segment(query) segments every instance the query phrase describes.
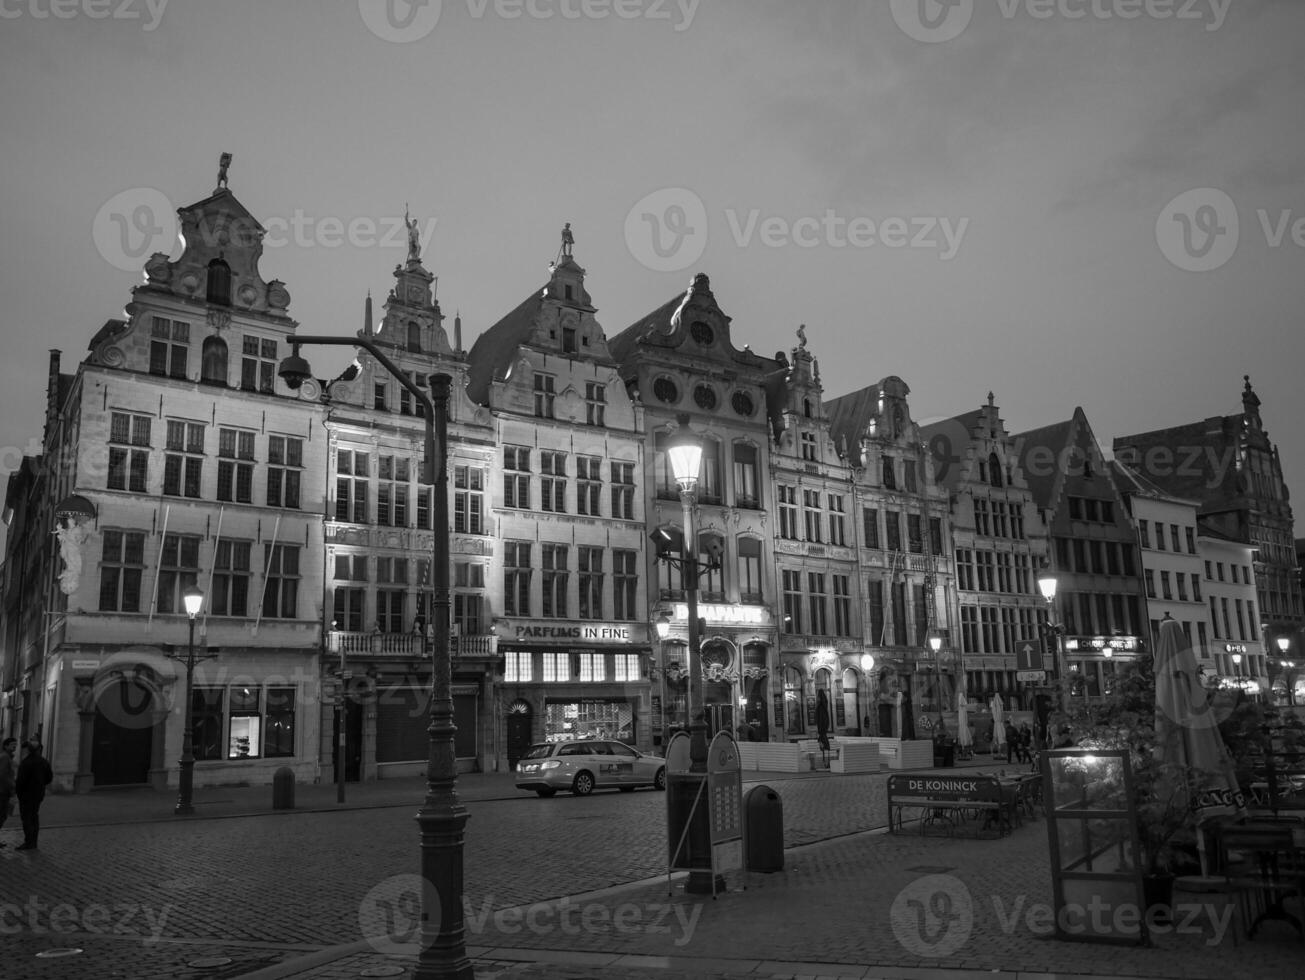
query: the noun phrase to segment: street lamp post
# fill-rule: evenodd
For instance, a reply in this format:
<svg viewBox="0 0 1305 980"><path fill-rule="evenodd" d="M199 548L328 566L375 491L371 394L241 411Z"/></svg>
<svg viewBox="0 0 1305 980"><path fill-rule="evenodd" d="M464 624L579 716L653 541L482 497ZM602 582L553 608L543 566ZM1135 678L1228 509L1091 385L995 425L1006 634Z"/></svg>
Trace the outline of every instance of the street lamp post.
<svg viewBox="0 0 1305 980"><path fill-rule="evenodd" d="M1287 661L1286 657L1290 646L1290 638L1286 635L1279 635L1275 640L1281 656L1279 673L1283 676L1287 697L1287 707L1294 707L1293 680L1289 672L1295 665Z"/></svg>
<svg viewBox="0 0 1305 980"><path fill-rule="evenodd" d="M188 815L194 812L192 803L193 787L193 773L195 760L193 752L193 675L195 664L195 654L194 637L196 617L204 602L204 593L192 584L183 591L182 598L189 622L188 654L186 660L186 682L185 686L183 746L180 760L179 795L174 810L174 815Z"/></svg>
<svg viewBox="0 0 1305 980"><path fill-rule="evenodd" d="M654 625L659 644L659 667L658 671L660 682L660 715L656 723L661 731L661 738L663 747L669 740L669 734L666 719L667 714L666 693L666 642L670 633L670 620L665 614L661 614L654 621Z"/></svg>
<svg viewBox="0 0 1305 980"><path fill-rule="evenodd" d="M685 889L688 893L713 894L720 889L720 882L714 882L711 867L709 823L703 784L706 778L708 750L705 705L703 696L698 601L699 571L720 567L715 559L703 564L696 556L694 516L703 450L703 439L691 431L688 414L678 414L678 428L667 442L666 449L670 467L679 489L683 515L683 532L679 559L659 553L659 557L680 566L686 600L689 673L687 708L690 742L690 771L682 786L683 802L692 807L696 798L688 836L691 869Z"/></svg>
<svg viewBox="0 0 1305 980"><path fill-rule="evenodd" d="M1056 622L1056 608L1055 601L1058 583L1056 577L1048 572L1039 577L1038 586L1049 607L1049 619L1048 628L1053 632L1055 639L1055 650L1056 668L1060 698L1060 711L1067 714L1071 701L1070 679L1065 661L1063 637L1064 629L1063 625Z"/></svg>
<svg viewBox="0 0 1305 980"><path fill-rule="evenodd" d="M932 651L935 680L935 696L938 702L939 724L939 731L943 730L945 723L943 714L944 710L944 705L942 693L942 682L939 656L943 641L941 636L937 633L932 633L927 640Z"/></svg>
<svg viewBox="0 0 1305 980"><path fill-rule="evenodd" d="M292 355L281 361L278 374L295 391L311 376L310 366L299 354L300 345L348 346L365 348L414 398L424 411L425 429L425 481L433 486L432 522L433 539L431 572L434 639L426 795L417 816L421 849L422 907L419 954L413 980L474 980L474 971L466 952L463 904L464 867L463 862L464 828L469 815L457 798L452 693L452 668L449 643L449 536L447 478L447 430L450 375L441 373L431 375L429 395L386 356L373 340L365 337L291 336Z"/></svg>

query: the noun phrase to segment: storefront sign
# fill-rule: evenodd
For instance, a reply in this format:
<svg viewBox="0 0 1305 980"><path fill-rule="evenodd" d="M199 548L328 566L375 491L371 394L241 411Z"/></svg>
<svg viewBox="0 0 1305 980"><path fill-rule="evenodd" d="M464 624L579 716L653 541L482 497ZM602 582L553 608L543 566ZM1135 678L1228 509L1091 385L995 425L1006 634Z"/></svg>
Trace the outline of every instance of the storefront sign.
<svg viewBox="0 0 1305 980"><path fill-rule="evenodd" d="M1064 638L1064 651L1084 655L1099 654L1104 656L1119 654L1134 654L1139 652L1139 638L1135 636L1080 636Z"/></svg>
<svg viewBox="0 0 1305 980"><path fill-rule="evenodd" d="M82 659L74 659L71 663L72 670L97 670L100 666L100 661L97 659L92 660Z"/></svg>
<svg viewBox="0 0 1305 980"><path fill-rule="evenodd" d="M516 631L516 639L575 639L611 642L631 642L631 631L628 625L585 625L532 626L517 626Z"/></svg>
<svg viewBox="0 0 1305 980"><path fill-rule="evenodd" d="M740 625L767 625L767 608L762 606L715 604L698 604L698 616L712 622ZM674 607L674 615L676 620L688 622L688 607L686 603L677 603Z"/></svg>

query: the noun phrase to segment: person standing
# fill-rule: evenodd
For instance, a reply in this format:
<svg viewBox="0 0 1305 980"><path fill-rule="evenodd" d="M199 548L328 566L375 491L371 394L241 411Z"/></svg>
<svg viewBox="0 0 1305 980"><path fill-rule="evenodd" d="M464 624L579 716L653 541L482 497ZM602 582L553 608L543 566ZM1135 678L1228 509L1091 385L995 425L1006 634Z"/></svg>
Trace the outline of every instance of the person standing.
<svg viewBox="0 0 1305 980"><path fill-rule="evenodd" d="M39 833L39 809L44 799L46 788L52 781L52 771L48 762L41 754L39 743L23 742L20 748L21 756L15 781L15 787L25 841L15 850L37 850Z"/></svg>
<svg viewBox="0 0 1305 980"><path fill-rule="evenodd" d="M1018 750L1019 734L1010 720L1005 722L1006 757L1006 761L1009 765L1012 761L1012 753L1018 758Z"/></svg>
<svg viewBox="0 0 1305 980"><path fill-rule="evenodd" d="M3 740L0 744L0 829L2 829L10 812L10 808L13 804L13 795L15 787L15 772L16 766L13 756L16 749L17 739L10 737ZM0 847L6 847L6 843L0 842Z"/></svg>

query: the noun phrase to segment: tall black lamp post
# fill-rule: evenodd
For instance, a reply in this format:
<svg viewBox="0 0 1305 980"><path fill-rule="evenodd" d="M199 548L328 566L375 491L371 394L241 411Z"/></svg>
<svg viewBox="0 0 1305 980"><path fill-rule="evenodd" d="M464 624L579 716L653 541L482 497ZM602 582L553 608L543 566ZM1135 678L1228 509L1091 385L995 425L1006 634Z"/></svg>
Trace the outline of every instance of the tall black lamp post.
<svg viewBox="0 0 1305 980"><path fill-rule="evenodd" d="M419 956L413 980L474 980L474 972L466 951L463 905L464 875L463 857L464 829L469 814L457 799L452 692L452 667L449 642L449 537L447 475L447 430L450 375L441 373L430 376L431 395L421 389L381 351L374 341L367 337L291 336L292 354L279 365L279 376L295 391L312 375L309 365L299 354L300 345L356 346L367 350L425 409L425 482L433 485L432 616L434 639L426 796L416 818L419 826L423 888Z"/></svg>
<svg viewBox="0 0 1305 980"><path fill-rule="evenodd" d="M666 443L666 454L680 493L683 515L683 533L679 558L658 547L658 557L680 568L686 598L689 672L687 707L690 741L690 771L687 778L680 777L673 791L684 806L691 806L697 798L688 836L691 868L686 888L689 893L712 894L720 889L720 882L713 882L710 851L710 833L704 783L706 779L708 750L705 705L703 696L698 601L699 572L720 567L717 557L705 563L697 559L694 519L703 450L703 439L691 430L687 413L677 416L678 428Z"/></svg>
<svg viewBox="0 0 1305 980"><path fill-rule="evenodd" d="M1044 572L1038 579L1039 590L1048 604L1049 614L1048 628L1053 635L1055 646L1054 651L1059 690L1059 711L1068 714L1071 702L1071 683L1065 659L1063 636L1065 627L1056 620L1056 608L1057 578L1049 572ZM1050 732L1048 734L1049 743L1055 744Z"/></svg>
<svg viewBox="0 0 1305 980"><path fill-rule="evenodd" d="M193 789L193 775L195 760L193 750L193 676L196 661L194 638L196 618L203 604L205 594L193 584L183 591L182 598L189 622L189 633L186 669L183 746L180 760L179 795L174 810L174 815L188 815L194 812L192 803Z"/></svg>

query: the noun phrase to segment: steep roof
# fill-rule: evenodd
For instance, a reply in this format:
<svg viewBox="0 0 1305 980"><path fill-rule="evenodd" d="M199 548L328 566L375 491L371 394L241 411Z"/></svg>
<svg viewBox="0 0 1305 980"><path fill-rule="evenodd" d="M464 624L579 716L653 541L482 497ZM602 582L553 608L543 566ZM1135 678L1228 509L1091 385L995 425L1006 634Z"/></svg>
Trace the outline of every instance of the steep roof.
<svg viewBox="0 0 1305 980"><path fill-rule="evenodd" d="M685 300L685 293L680 291L664 304L633 323L610 339L608 343L609 351L618 362L624 362L641 339L650 334L657 333L668 335L672 330L672 317Z"/></svg>
<svg viewBox="0 0 1305 980"><path fill-rule="evenodd" d="M1114 455L1136 469L1157 486L1170 494L1200 502L1204 509L1217 509L1218 503L1240 496L1236 467L1221 464L1229 450L1236 452L1241 436L1243 416L1238 414L1211 418L1198 422L1119 437L1112 442Z"/></svg>
<svg viewBox="0 0 1305 980"><path fill-rule="evenodd" d="M936 460L944 459L958 463L963 459L964 448L973 440L973 434L983 415L983 408L978 408L947 419L943 419L920 427L920 432L923 442L929 447L930 455ZM963 466L959 465L941 465L935 467L936 479L940 485L950 490L956 489L961 482ZM935 446L935 439L943 438L949 440L963 432L965 441L963 445Z"/></svg>
<svg viewBox="0 0 1305 980"><path fill-rule="evenodd" d="M825 400L823 404L826 413L830 420L830 434L836 448L846 444L849 460L854 465L859 465L861 457L860 445L871 419L877 417L880 386L875 384L832 399Z"/></svg>
<svg viewBox="0 0 1305 980"><path fill-rule="evenodd" d="M1073 435L1075 418L1064 421L1014 435L1020 465L1031 493L1038 507L1045 509L1051 506L1060 469L1059 465L1049 467L1029 465L1029 455L1035 451L1044 457L1048 451L1053 459L1060 460ZM1082 409L1076 409L1076 417Z"/></svg>
<svg viewBox="0 0 1305 980"><path fill-rule="evenodd" d="M472 401L482 405L488 403L488 392L492 382L503 378L514 359L520 345L528 340L533 330L543 301L546 284L530 295L511 311L481 334L474 343L468 355L469 366L467 392Z"/></svg>

